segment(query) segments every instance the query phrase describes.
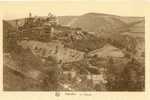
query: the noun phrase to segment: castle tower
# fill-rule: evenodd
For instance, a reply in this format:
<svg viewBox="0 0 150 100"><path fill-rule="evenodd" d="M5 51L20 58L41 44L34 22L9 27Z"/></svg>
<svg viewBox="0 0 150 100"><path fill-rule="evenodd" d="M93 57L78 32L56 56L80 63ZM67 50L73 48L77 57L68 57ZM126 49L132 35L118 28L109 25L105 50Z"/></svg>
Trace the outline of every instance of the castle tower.
<svg viewBox="0 0 150 100"><path fill-rule="evenodd" d="M50 35L50 37L53 37L54 35L55 27L57 23L57 19L56 16L55 16L51 13L49 13L48 16L48 22L51 28L50 32L51 30Z"/></svg>
<svg viewBox="0 0 150 100"><path fill-rule="evenodd" d="M32 17L32 13L30 11L29 16L30 19Z"/></svg>

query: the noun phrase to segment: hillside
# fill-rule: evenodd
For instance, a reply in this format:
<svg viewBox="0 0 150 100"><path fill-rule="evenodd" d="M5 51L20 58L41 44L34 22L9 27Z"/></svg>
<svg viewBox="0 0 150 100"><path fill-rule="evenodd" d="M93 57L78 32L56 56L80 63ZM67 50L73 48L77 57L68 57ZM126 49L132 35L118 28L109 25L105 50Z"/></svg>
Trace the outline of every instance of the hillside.
<svg viewBox="0 0 150 100"><path fill-rule="evenodd" d="M125 27L126 24L121 21L120 20L115 18L115 17L98 14L94 14L90 13L88 14L86 14L79 17L78 20L71 24L73 25L70 26L75 27L80 27L89 32L93 32L98 33L103 32L112 33L116 31L116 29L118 29L122 27Z"/></svg>
<svg viewBox="0 0 150 100"><path fill-rule="evenodd" d="M78 16L58 16L58 22L62 25L67 25L74 19L78 18Z"/></svg>
<svg viewBox="0 0 150 100"><path fill-rule="evenodd" d="M111 33L116 33L125 32L129 30L130 30L128 26L130 26L130 24L140 21L144 21L144 17L128 17L112 15L107 14L95 13L86 13L88 14L84 14L80 16L63 16L61 17L60 15L59 19L58 19L61 25L65 25L73 27L79 27L86 31L91 32L91 33L94 32L93 34L96 34L98 36L102 34L107 34L107 35ZM142 30L144 29L142 24Z"/></svg>

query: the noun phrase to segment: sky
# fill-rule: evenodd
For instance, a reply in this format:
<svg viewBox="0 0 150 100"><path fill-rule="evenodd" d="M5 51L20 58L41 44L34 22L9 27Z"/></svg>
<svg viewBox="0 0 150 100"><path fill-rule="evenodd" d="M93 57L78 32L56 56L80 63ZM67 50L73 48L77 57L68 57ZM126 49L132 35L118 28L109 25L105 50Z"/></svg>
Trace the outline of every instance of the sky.
<svg viewBox="0 0 150 100"><path fill-rule="evenodd" d="M119 0L115 0L115 2L111 2L111 0L105 0L105 2L100 1L96 0L90 1L85 0L81 1L73 1L75 0L71 1L73 2L67 1L60 0L62 1L55 0L57 1L50 1L40 2L42 1L36 2L0 2L0 10L1 14L3 17L3 19L11 19L27 17L29 13L30 12L31 12L33 16L47 16L49 12L50 12L57 16L74 15L76 16L91 12L101 13L118 15L121 16L144 16L144 3L139 0L136 1L138 2L127 1L129 0L123 0L120 2Z"/></svg>

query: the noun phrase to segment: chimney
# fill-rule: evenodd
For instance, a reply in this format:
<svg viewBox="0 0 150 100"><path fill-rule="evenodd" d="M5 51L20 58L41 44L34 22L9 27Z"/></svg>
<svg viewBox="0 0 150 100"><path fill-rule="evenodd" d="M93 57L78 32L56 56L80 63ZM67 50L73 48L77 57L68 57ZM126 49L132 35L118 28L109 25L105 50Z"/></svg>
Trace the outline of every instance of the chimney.
<svg viewBox="0 0 150 100"><path fill-rule="evenodd" d="M50 37L53 37L54 35L54 28L55 27L51 26L51 33Z"/></svg>

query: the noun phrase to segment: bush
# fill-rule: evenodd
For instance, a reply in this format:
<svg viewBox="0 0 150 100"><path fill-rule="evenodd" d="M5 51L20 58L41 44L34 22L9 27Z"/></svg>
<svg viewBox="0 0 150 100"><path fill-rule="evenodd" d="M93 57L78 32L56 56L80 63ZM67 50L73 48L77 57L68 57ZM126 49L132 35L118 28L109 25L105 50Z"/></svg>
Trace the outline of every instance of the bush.
<svg viewBox="0 0 150 100"><path fill-rule="evenodd" d="M117 71L113 69L114 65L112 60L109 60L108 63L107 70L108 68L107 73L107 82L106 86L108 90L115 91L143 91L144 89L144 68L137 60L133 59L132 60L127 63L127 64L120 66L121 67L125 66L124 67L123 71L120 73L114 73Z"/></svg>

